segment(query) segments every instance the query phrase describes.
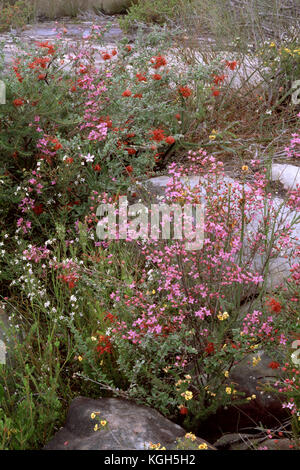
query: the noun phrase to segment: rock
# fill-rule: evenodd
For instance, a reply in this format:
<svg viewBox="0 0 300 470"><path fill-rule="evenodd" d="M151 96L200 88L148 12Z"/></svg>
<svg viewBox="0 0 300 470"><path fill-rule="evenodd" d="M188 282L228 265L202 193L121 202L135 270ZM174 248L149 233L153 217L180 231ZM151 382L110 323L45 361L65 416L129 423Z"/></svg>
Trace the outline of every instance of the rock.
<svg viewBox="0 0 300 470"><path fill-rule="evenodd" d="M159 443L168 449L174 449L177 438L183 438L186 433L182 427L173 423L154 410L144 406L137 405L127 400L112 398L91 399L82 397L78 397L71 402L65 426L57 432L53 439L45 446L45 450L147 450L150 443ZM98 423L97 418L91 419L92 412L100 412L99 419L106 420L108 424L99 431L94 431L94 426ZM199 438L197 443L206 443L212 449L211 445Z"/></svg>
<svg viewBox="0 0 300 470"><path fill-rule="evenodd" d="M276 439L276 438L269 439L268 437L266 440L265 435L262 438L261 435L245 434L231 433L233 434L226 434L217 440L214 444L215 447L220 450L295 450L299 449L299 442L285 438Z"/></svg>
<svg viewBox="0 0 300 470"><path fill-rule="evenodd" d="M79 12L93 9L93 8L101 10L107 14L113 14L120 13L126 10L135 0L57 0L54 2L50 2L47 0L36 0L36 11L38 16L53 18L64 16L71 16L75 15Z"/></svg>
<svg viewBox="0 0 300 470"><path fill-rule="evenodd" d="M92 2L96 4L97 7L100 2L100 7L102 11L103 11L107 14L114 14L123 12L130 7L132 3L136 3L136 0L95 0Z"/></svg>
<svg viewBox="0 0 300 470"><path fill-rule="evenodd" d="M268 418L276 417L277 422L286 416L286 411L282 408L282 404L278 396L271 392L263 390L267 386L271 386L280 376L279 369L273 369L268 366L275 359L270 357L263 351L257 351L243 359L239 364L233 367L230 373L230 380L238 391L245 393L245 397L257 396L256 398L244 404L238 406L240 413L250 417L252 421L258 423L270 422ZM254 357L260 357L260 362L254 366L252 361ZM276 358L280 362L280 359Z"/></svg>
<svg viewBox="0 0 300 470"><path fill-rule="evenodd" d="M0 304L0 364L5 364L7 359L6 354L7 354L5 336L3 327L6 327L8 323L8 319L6 314Z"/></svg>
<svg viewBox="0 0 300 470"><path fill-rule="evenodd" d="M298 184L300 187L300 167L294 165L286 164L272 164L271 177L273 181L280 181L286 190L295 190Z"/></svg>
<svg viewBox="0 0 300 470"><path fill-rule="evenodd" d="M233 446L248 443L250 442L248 441L254 438L253 434L237 433L227 433L229 434L225 434L218 439L214 444L215 447L220 450L232 450Z"/></svg>
<svg viewBox="0 0 300 470"><path fill-rule="evenodd" d="M278 424L288 418L289 414L286 410L282 408L282 404L278 397L274 394L264 390L265 386L273 384L279 376L279 369L273 369L268 367L271 361L278 360L279 364L281 359L274 357L270 358L264 351L258 351L248 356L237 365L232 368L229 378L228 385L239 391L244 393L245 398L256 394L256 398L241 404L235 404L225 407L220 407L214 416L210 417L197 428L197 434L204 435L209 440L217 447L226 446L230 444L226 440L216 443L215 441L226 433L235 433L234 440L240 434L257 431L257 426L261 425L271 429L274 426L278 427ZM254 356L258 356L262 359L255 367L251 362Z"/></svg>

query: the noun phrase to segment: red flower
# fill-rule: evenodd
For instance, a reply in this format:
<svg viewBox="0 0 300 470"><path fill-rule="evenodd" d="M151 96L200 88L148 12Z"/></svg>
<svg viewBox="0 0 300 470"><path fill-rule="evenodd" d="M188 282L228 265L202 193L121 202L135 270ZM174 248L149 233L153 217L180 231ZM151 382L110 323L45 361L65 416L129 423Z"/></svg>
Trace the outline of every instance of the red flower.
<svg viewBox="0 0 300 470"><path fill-rule="evenodd" d="M143 75L141 73L137 73L136 76L138 80L138 81L142 81L147 82L147 78Z"/></svg>
<svg viewBox="0 0 300 470"><path fill-rule="evenodd" d="M216 89L213 87L212 88L212 95L215 96L219 96L220 94L220 90Z"/></svg>
<svg viewBox="0 0 300 470"><path fill-rule="evenodd" d="M218 85L224 81L226 77L224 74L219 76L215 75L213 80L216 85Z"/></svg>
<svg viewBox="0 0 300 470"><path fill-rule="evenodd" d="M110 337L109 336L101 335L99 337L98 344L96 349L100 356L106 352L109 353L112 353L112 345L110 341Z"/></svg>
<svg viewBox="0 0 300 470"><path fill-rule="evenodd" d="M205 350L206 353L209 354L213 354L215 351L214 344L215 343L209 342L206 347Z"/></svg>
<svg viewBox="0 0 300 470"><path fill-rule="evenodd" d="M55 49L53 45L49 44L47 40L46 42L38 43L37 42L38 47L43 48L47 48L48 50L48 54L53 55L55 53Z"/></svg>
<svg viewBox="0 0 300 470"><path fill-rule="evenodd" d="M98 164L97 163L94 167L94 170L98 172L101 171L101 166Z"/></svg>
<svg viewBox="0 0 300 470"><path fill-rule="evenodd" d="M126 166L126 169L128 173L132 173L133 169L132 166L128 165L130 166Z"/></svg>
<svg viewBox="0 0 300 470"><path fill-rule="evenodd" d="M133 97L136 98L142 98L142 94L140 93L135 94Z"/></svg>
<svg viewBox="0 0 300 470"><path fill-rule="evenodd" d="M70 157L66 159L66 161L68 164L72 164L74 161L75 160L71 157Z"/></svg>
<svg viewBox="0 0 300 470"><path fill-rule="evenodd" d="M192 90L188 87L187 86L183 87L185 86L180 86L178 90L180 94L184 97L188 97L192 94Z"/></svg>
<svg viewBox="0 0 300 470"><path fill-rule="evenodd" d="M235 61L227 61L226 59L226 66L232 70L234 70L236 68L237 64L237 62Z"/></svg>
<svg viewBox="0 0 300 470"><path fill-rule="evenodd" d="M122 96L126 97L130 97L132 94L132 92L131 91L127 89L128 90L125 90L122 94Z"/></svg>
<svg viewBox="0 0 300 470"><path fill-rule="evenodd" d="M33 207L33 212L37 215L39 215L44 212L43 205L44 204L40 204L38 205Z"/></svg>
<svg viewBox="0 0 300 470"><path fill-rule="evenodd" d="M103 60L110 60L111 58L110 54L106 53L103 53L102 56Z"/></svg>
<svg viewBox="0 0 300 470"><path fill-rule="evenodd" d="M132 47L130 45L126 45L125 48L126 49L127 49L129 53L132 49Z"/></svg>
<svg viewBox="0 0 300 470"><path fill-rule="evenodd" d="M180 409L180 414L182 415L186 415L188 414L188 410L185 406L181 406Z"/></svg>
<svg viewBox="0 0 300 470"><path fill-rule="evenodd" d="M161 68L159 67L163 66L167 64L166 58L160 55L158 56L156 56L151 59L151 62L155 64L152 66L156 69Z"/></svg>
<svg viewBox="0 0 300 470"><path fill-rule="evenodd" d="M113 56L117 55L117 50L115 49L113 49L111 53L112 57Z"/></svg>
<svg viewBox="0 0 300 470"><path fill-rule="evenodd" d="M175 140L173 136L169 136L165 138L165 141L166 143L171 145L172 144L176 141Z"/></svg>
<svg viewBox="0 0 300 470"><path fill-rule="evenodd" d="M179 113L178 112L175 116L176 119L179 120L181 119L181 117Z"/></svg>
<svg viewBox="0 0 300 470"><path fill-rule="evenodd" d="M153 74L155 75L152 75L152 78L155 80L161 80L162 79L161 75L157 74Z"/></svg>
<svg viewBox="0 0 300 470"><path fill-rule="evenodd" d="M281 304L278 302L273 298L270 298L266 303L266 304L271 311L276 313L280 313L282 308Z"/></svg>
<svg viewBox="0 0 300 470"><path fill-rule="evenodd" d="M22 106L24 104L24 100L22 99L15 99L13 102L14 106L19 107L17 106Z"/></svg>
<svg viewBox="0 0 300 470"><path fill-rule="evenodd" d="M165 139L164 130L160 129L153 129L155 130L151 131L153 135L152 138L153 141L159 142Z"/></svg>
<svg viewBox="0 0 300 470"><path fill-rule="evenodd" d="M45 80L46 76L46 74L41 74L38 76L38 80Z"/></svg>
<svg viewBox="0 0 300 470"><path fill-rule="evenodd" d="M278 362L274 361L273 361L269 363L268 367L272 369L276 369L280 367L280 364Z"/></svg>
<svg viewBox="0 0 300 470"><path fill-rule="evenodd" d="M136 150L132 148L129 148L125 150L127 151L129 155L133 155L136 154L137 151Z"/></svg>

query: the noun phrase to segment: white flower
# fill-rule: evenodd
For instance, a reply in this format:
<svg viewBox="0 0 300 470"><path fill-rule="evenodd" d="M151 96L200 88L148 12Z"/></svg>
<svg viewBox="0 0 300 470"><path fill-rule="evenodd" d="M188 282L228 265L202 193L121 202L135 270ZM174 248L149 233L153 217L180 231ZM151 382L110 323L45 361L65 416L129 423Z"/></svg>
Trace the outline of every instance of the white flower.
<svg viewBox="0 0 300 470"><path fill-rule="evenodd" d="M90 155L90 153L89 153L85 156L82 157L84 158L86 162L93 162L95 157L94 155Z"/></svg>

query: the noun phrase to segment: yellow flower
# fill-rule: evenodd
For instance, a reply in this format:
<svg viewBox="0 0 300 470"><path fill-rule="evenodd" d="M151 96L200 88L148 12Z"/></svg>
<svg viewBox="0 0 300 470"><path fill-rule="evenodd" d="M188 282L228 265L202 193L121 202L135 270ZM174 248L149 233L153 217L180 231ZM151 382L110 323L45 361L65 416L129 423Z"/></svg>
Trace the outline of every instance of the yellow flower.
<svg viewBox="0 0 300 470"><path fill-rule="evenodd" d="M229 396L232 392L232 391L231 387L226 387L225 391Z"/></svg>
<svg viewBox="0 0 300 470"><path fill-rule="evenodd" d="M220 321L223 321L229 318L229 314L226 312L223 313L223 315L220 311L219 314L217 316Z"/></svg>
<svg viewBox="0 0 300 470"><path fill-rule="evenodd" d="M252 360L253 367L255 367L261 360L261 359L258 355L256 358L255 356Z"/></svg>
<svg viewBox="0 0 300 470"><path fill-rule="evenodd" d="M94 427L94 431L96 432L99 428L97 423Z"/></svg>
<svg viewBox="0 0 300 470"><path fill-rule="evenodd" d="M198 448L200 450L207 450L208 449L208 445L205 443L203 443L199 445Z"/></svg>
<svg viewBox="0 0 300 470"><path fill-rule="evenodd" d="M82 356L78 356L78 361L82 362L81 361L83 360Z"/></svg>
<svg viewBox="0 0 300 470"><path fill-rule="evenodd" d="M107 422L106 420L101 420L100 423L103 427L106 426Z"/></svg>
<svg viewBox="0 0 300 470"><path fill-rule="evenodd" d="M92 414L91 412L91 416L90 414L91 419L95 419L96 415L94 412Z"/></svg>
<svg viewBox="0 0 300 470"><path fill-rule="evenodd" d="M97 338L93 336L91 338L92 341L97 341Z"/></svg>
<svg viewBox="0 0 300 470"><path fill-rule="evenodd" d="M218 130L217 132L214 128L211 133L211 135L209 135L209 139L211 140L215 140L216 138L216 134L217 136Z"/></svg>
<svg viewBox="0 0 300 470"><path fill-rule="evenodd" d="M224 374L224 375L226 378L229 377L229 371L225 371Z"/></svg>
<svg viewBox="0 0 300 470"><path fill-rule="evenodd" d="M256 395L254 393L251 397L252 399L256 399Z"/></svg>
<svg viewBox="0 0 300 470"><path fill-rule="evenodd" d="M242 171L247 172L249 168L248 167L247 165L243 165L242 167Z"/></svg>
<svg viewBox="0 0 300 470"><path fill-rule="evenodd" d="M276 47L275 43L273 42L271 42L269 46L270 47Z"/></svg>
<svg viewBox="0 0 300 470"><path fill-rule="evenodd" d="M183 396L187 401L192 399L193 398L193 394L192 392L187 390L187 391L182 393L181 396Z"/></svg>
<svg viewBox="0 0 300 470"><path fill-rule="evenodd" d="M152 290L152 294L155 294L157 292L154 290Z"/></svg>
<svg viewBox="0 0 300 470"><path fill-rule="evenodd" d="M194 441L196 440L196 436L192 433L187 433L185 436L186 439L190 439L190 440Z"/></svg>

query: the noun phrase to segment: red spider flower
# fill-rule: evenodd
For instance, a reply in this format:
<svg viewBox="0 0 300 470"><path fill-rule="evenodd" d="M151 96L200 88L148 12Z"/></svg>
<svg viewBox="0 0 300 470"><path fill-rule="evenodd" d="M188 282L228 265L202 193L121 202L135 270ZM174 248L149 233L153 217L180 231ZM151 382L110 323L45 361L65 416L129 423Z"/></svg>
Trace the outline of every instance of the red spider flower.
<svg viewBox="0 0 300 470"><path fill-rule="evenodd" d="M152 133L152 140L159 142L165 139L166 138L164 134L164 130L162 129L155 129L151 131Z"/></svg>
<svg viewBox="0 0 300 470"><path fill-rule="evenodd" d="M43 48L47 48L48 50L48 54L53 55L55 52L55 47L51 44L48 43L48 41L45 42L37 43L38 47Z"/></svg>
<svg viewBox="0 0 300 470"><path fill-rule="evenodd" d="M206 347L205 350L206 353L209 354L213 354L215 351L214 344L215 343L209 342Z"/></svg>
<svg viewBox="0 0 300 470"><path fill-rule="evenodd" d="M186 407L182 405L180 408L180 414L182 415L186 415L188 414L188 410L187 407Z"/></svg>
<svg viewBox="0 0 300 470"><path fill-rule="evenodd" d="M165 141L166 143L171 145L172 144L176 141L175 140L173 136L169 136L165 138Z"/></svg>
<svg viewBox="0 0 300 470"><path fill-rule="evenodd" d="M128 89L126 90L122 93L122 96L126 97L130 97L132 94L132 92Z"/></svg>
<svg viewBox="0 0 300 470"><path fill-rule="evenodd" d="M131 148L127 148L126 151L127 151L129 155L133 155L137 153L137 151L135 149Z"/></svg>
<svg viewBox="0 0 300 470"><path fill-rule="evenodd" d="M141 93L137 93L132 97L137 98L142 98L142 94Z"/></svg>
<svg viewBox="0 0 300 470"><path fill-rule="evenodd" d="M189 87L185 86L180 86L178 90L181 95L186 98L187 97L191 96L192 92L192 91Z"/></svg>
<svg viewBox="0 0 300 470"><path fill-rule="evenodd" d="M107 53L103 53L102 56L103 60L110 60L111 59L111 55Z"/></svg>
<svg viewBox="0 0 300 470"><path fill-rule="evenodd" d="M212 88L212 95L215 96L219 96L220 94L220 90L216 89L213 87Z"/></svg>
<svg viewBox="0 0 300 470"><path fill-rule="evenodd" d="M125 48L125 50L126 48L129 53L132 49L132 47L130 45L126 45Z"/></svg>
<svg viewBox="0 0 300 470"><path fill-rule="evenodd" d="M237 65L237 61L227 61L226 59L226 65L230 70L234 70L235 69Z"/></svg>
<svg viewBox="0 0 300 470"><path fill-rule="evenodd" d="M165 57L159 55L152 58L151 61L154 65L153 64L153 68L157 69L167 64Z"/></svg>
<svg viewBox="0 0 300 470"><path fill-rule="evenodd" d="M156 74L152 75L153 80L161 80L162 78L160 74Z"/></svg>
<svg viewBox="0 0 300 470"><path fill-rule="evenodd" d="M142 81L147 82L147 78L142 74L141 73L137 73L136 75L136 79L137 77L138 81Z"/></svg>
<svg viewBox="0 0 300 470"><path fill-rule="evenodd" d="M117 55L117 50L115 49L113 49L111 53L112 57L113 56Z"/></svg>
<svg viewBox="0 0 300 470"><path fill-rule="evenodd" d="M110 323L114 323L116 319L116 318L113 314L109 313L108 312L104 319L105 321L109 321Z"/></svg>
<svg viewBox="0 0 300 470"><path fill-rule="evenodd" d="M280 367L280 364L278 362L274 361L273 361L269 363L268 366L268 367L272 369L276 369Z"/></svg>
<svg viewBox="0 0 300 470"><path fill-rule="evenodd" d="M133 167L129 165L130 166L126 166L126 169L128 173L132 173L133 169Z"/></svg>
<svg viewBox="0 0 300 470"><path fill-rule="evenodd" d="M37 215L39 215L43 213L44 212L43 205L44 204L40 204L38 205L33 207L33 212Z"/></svg>
<svg viewBox="0 0 300 470"><path fill-rule="evenodd" d="M15 99L13 102L14 106L19 107L17 106L21 106L25 103L23 99Z"/></svg>
<svg viewBox="0 0 300 470"><path fill-rule="evenodd" d="M220 76L214 75L214 76L213 80L216 85L218 85L224 81L226 77L223 73L223 75L218 75Z"/></svg>
<svg viewBox="0 0 300 470"><path fill-rule="evenodd" d="M96 349L100 356L106 352L110 354L111 352L112 354L112 345L110 341L110 337L105 335L100 335L98 341L97 347Z"/></svg>
<svg viewBox="0 0 300 470"><path fill-rule="evenodd" d="M94 170L97 172L101 171L101 166L98 164L97 163L94 167Z"/></svg>
<svg viewBox="0 0 300 470"><path fill-rule="evenodd" d="M281 304L273 298L270 298L266 303L267 306L272 312L279 313L281 312L282 308Z"/></svg>

